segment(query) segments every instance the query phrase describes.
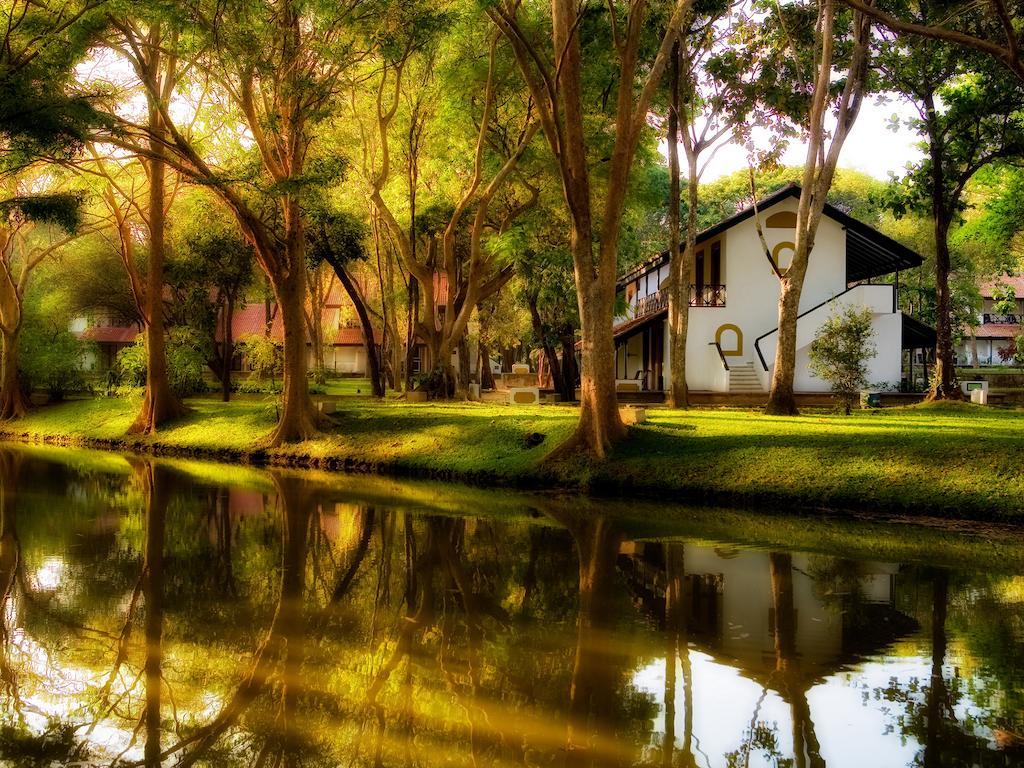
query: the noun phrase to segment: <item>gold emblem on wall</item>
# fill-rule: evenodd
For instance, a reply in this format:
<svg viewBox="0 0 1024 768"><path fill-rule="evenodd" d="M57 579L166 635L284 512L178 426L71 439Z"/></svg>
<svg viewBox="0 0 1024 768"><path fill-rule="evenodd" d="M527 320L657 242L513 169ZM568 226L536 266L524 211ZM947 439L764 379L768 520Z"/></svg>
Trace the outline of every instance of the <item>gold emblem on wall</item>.
<svg viewBox="0 0 1024 768"><path fill-rule="evenodd" d="M730 356L742 356L743 352L743 336L742 331L736 324L724 324L717 329L715 336L715 340L721 349L723 355ZM722 340L725 333L730 331L734 333L735 345L732 349L723 344Z"/></svg>
<svg viewBox="0 0 1024 768"><path fill-rule="evenodd" d="M773 247L771 254L772 260L780 273L785 274L791 263L792 257L795 252L795 243L789 240L784 240ZM766 221L766 227L772 229L786 229L795 232L797 221L797 213L790 211L781 211L768 217ZM783 254L788 251L788 262L783 266Z"/></svg>

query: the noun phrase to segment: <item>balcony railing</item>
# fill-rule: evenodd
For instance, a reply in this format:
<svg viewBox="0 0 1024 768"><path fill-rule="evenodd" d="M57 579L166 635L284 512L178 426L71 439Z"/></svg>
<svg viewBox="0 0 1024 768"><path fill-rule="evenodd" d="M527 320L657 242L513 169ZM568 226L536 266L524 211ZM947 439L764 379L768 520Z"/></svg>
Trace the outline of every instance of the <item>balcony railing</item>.
<svg viewBox="0 0 1024 768"><path fill-rule="evenodd" d="M665 309L668 305L668 292L664 290L659 290L654 293L643 297L638 300L634 314L634 318L642 317Z"/></svg>
<svg viewBox="0 0 1024 768"><path fill-rule="evenodd" d="M690 291L689 305L692 307L724 307L726 304L726 286L723 284L704 284L699 287L699 291L697 285L691 284Z"/></svg>
<svg viewBox="0 0 1024 768"><path fill-rule="evenodd" d="M726 303L726 285L707 284L700 286L699 292L697 284L690 285L689 307L724 307ZM667 290L659 290L638 300L631 315L633 319L640 318L667 309L669 296Z"/></svg>
<svg viewBox="0 0 1024 768"><path fill-rule="evenodd" d="M1024 316L1015 314L1005 315L991 314L987 313L983 315L983 324L997 324L1020 325L1024 319Z"/></svg>

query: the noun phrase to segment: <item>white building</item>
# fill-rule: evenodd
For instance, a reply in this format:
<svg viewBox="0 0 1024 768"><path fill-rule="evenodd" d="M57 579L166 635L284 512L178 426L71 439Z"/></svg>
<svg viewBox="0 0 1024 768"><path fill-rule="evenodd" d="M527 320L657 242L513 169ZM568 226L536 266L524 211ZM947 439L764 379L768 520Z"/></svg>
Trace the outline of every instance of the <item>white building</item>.
<svg viewBox="0 0 1024 768"><path fill-rule="evenodd" d="M777 344L779 282L759 240L752 206L698 235L690 300L686 369L688 389L698 392L739 393L768 392ZM934 346L934 330L898 311L898 272L921 264L921 256L832 206L827 204L815 240L801 297L797 336L796 392L829 392L829 384L811 374L808 363L808 348L826 319L851 304L871 309L877 354L869 362L868 382L898 386L903 378L903 351ZM661 290L668 277L668 252L652 258L620 278L619 289L628 309L616 322L616 367L620 391L661 391L669 387L670 361L667 326L667 291ZM758 209L761 226L774 259L781 270L787 269L793 252L799 188L792 184L759 202ZM871 278L897 273L897 284L871 284Z"/></svg>

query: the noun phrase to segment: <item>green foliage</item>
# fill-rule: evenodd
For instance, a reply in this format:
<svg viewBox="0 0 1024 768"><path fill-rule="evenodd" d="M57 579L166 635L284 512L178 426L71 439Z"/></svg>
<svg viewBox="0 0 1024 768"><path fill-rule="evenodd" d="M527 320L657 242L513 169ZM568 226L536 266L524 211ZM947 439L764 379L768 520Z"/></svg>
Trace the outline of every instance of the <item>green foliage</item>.
<svg viewBox="0 0 1024 768"><path fill-rule="evenodd" d="M193 329L186 326L177 326L167 330L166 338L166 354L169 382L176 396L183 397L206 391L204 379L208 351L207 346L208 342ZM145 334L140 334L134 343L118 352L114 368L121 384L139 387L145 385L147 373L147 358Z"/></svg>
<svg viewBox="0 0 1024 768"><path fill-rule="evenodd" d="M1001 282L997 282L992 289L993 308L996 314L1003 315L1012 315L1017 313L1016 295L1015 290L1012 285L1006 284Z"/></svg>
<svg viewBox="0 0 1024 768"><path fill-rule="evenodd" d="M93 98L99 94L84 92L73 87L74 66L84 57L107 23L102 4L78 0L56 3L27 0L11 0L4 4L6 21L4 43L0 48L0 142L4 147L0 166L2 170L23 167L41 156L71 157L81 149L91 128L105 122L93 107Z"/></svg>
<svg viewBox="0 0 1024 768"><path fill-rule="evenodd" d="M282 345L266 335L251 335L241 340L240 345L242 353L252 370L252 379L263 379L267 378L272 381L283 372L283 349Z"/></svg>
<svg viewBox="0 0 1024 768"><path fill-rule="evenodd" d="M872 314L868 308L849 306L842 312L831 317L824 323L810 347L809 356L812 373L830 383L834 393L848 416L859 391L867 385L867 361L876 355L876 348L873 343Z"/></svg>
<svg viewBox="0 0 1024 768"><path fill-rule="evenodd" d="M19 196L0 201L0 214L13 219L31 221L36 223L57 225L68 233L74 233L80 226L82 216L81 212L82 196L78 193L67 193L64 192L29 196Z"/></svg>
<svg viewBox="0 0 1024 768"><path fill-rule="evenodd" d="M144 333L139 335L134 343L119 351L116 357L114 370L120 383L128 386L141 387L145 385L147 370L147 359Z"/></svg>
<svg viewBox="0 0 1024 768"><path fill-rule="evenodd" d="M310 269L315 269L321 262L326 262L332 267L349 267L355 262L364 260L367 255L365 243L368 229L361 219L347 212L330 210L321 200L320 204L310 206L307 212L307 258Z"/></svg>
<svg viewBox="0 0 1024 768"><path fill-rule="evenodd" d="M19 338L20 358L20 370L27 390L44 390L52 401L61 401L67 393L86 391L89 387L82 373L82 362L94 345L80 340L65 327L50 327L37 323L26 323Z"/></svg>

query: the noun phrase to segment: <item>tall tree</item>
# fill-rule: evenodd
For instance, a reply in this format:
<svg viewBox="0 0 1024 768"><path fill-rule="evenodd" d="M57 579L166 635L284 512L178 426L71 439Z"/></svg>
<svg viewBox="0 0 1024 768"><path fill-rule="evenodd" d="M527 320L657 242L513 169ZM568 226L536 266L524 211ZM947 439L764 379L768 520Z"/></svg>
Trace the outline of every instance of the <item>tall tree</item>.
<svg viewBox="0 0 1024 768"><path fill-rule="evenodd" d="M379 157L375 168L369 169L371 202L396 245L399 257L423 306L415 331L430 350L438 381L435 394L453 395L457 384L450 357L462 344L475 307L501 289L515 273L500 240L537 201L538 191L522 171L521 162L540 126L530 102L512 86L500 63L499 36L493 33L488 43L487 63L481 80L476 72L470 73L469 92L482 93L479 100L470 99L472 109L464 121L473 127L471 148L472 166L456 175L450 194L435 198L432 205L417 214L418 168L431 148L423 146L437 131L452 132L451 112L432 109L423 102L423 92L450 93L450 83L438 83L437 42L429 36L445 16L430 14L412 23L425 29L406 36L394 55L383 49L386 62L375 95L375 139ZM410 124L401 142L408 164L407 206L410 220L407 228L400 220L385 191L392 173L393 129L404 94L408 103L403 118ZM443 143L444 164L451 167L451 144ZM459 360L464 372L469 361Z"/></svg>
<svg viewBox="0 0 1024 768"><path fill-rule="evenodd" d="M869 19L859 12L851 13L838 5L839 0L818 0L810 3L796 2L771 6L751 18L750 43L723 58L734 72L747 73L740 87L735 88L740 110L750 110L755 119L765 118L789 133L798 132L808 144L800 180L801 191L798 203L794 251L789 268L780 269L761 235L765 256L779 281L778 339L766 414L797 414L794 392L797 324L802 290L817 232L842 149L858 115L868 87L871 46L871 27ZM750 173L751 193L756 192L753 165ZM837 69L844 75L837 83L833 76ZM754 217L760 235L759 218Z"/></svg>
<svg viewBox="0 0 1024 768"><path fill-rule="evenodd" d="M671 407L684 408L688 405L686 378L686 354L690 291L696 245L700 180L710 160L733 130L727 111L722 109L717 93L719 84L705 66L720 40L719 22L730 6L726 3L702 4L687 31L674 46L669 79L669 102L667 126L669 174L669 284L668 314L670 381L667 402ZM680 137L686 160L687 195L685 244L680 242L680 209L681 205L679 149Z"/></svg>
<svg viewBox="0 0 1024 768"><path fill-rule="evenodd" d="M965 207L964 194L968 183L980 169L999 159L1024 156L1024 129L1017 111L1024 96L1024 84L978 54L968 55L950 43L924 40L911 47L899 38L884 40L877 59L887 87L901 94L913 104L917 112L907 126L921 135L926 155L899 183L888 188L885 200L898 216L912 211L930 216L934 238L937 348L933 382L929 392L930 399L963 399L955 378L954 339L955 310L951 287L951 228ZM920 21L924 23L944 13L944 7L919 4Z"/></svg>
<svg viewBox="0 0 1024 768"><path fill-rule="evenodd" d="M356 24L371 25L372 8L364 14L361 0L309 2L260 0L192 0L172 7L157 2L155 12L171 15L176 25L188 25L193 88L177 90L179 98L192 102L193 113L214 122L212 136L195 132L196 119L180 125L155 85L139 77L159 112L161 134L121 119L111 142L165 162L187 178L210 187L232 211L269 282L278 305L284 332L284 387L279 422L266 441L272 446L305 439L316 433L319 424L308 390L304 307L306 295L306 242L301 200L306 189L338 175L329 163L315 168L308 162L318 126L330 116L347 72L362 55ZM128 56L138 70L145 57L145 29L123 22L118 26L125 43L116 49ZM202 112L213 101L215 110Z"/></svg>
<svg viewBox="0 0 1024 768"><path fill-rule="evenodd" d="M650 8L645 0L632 1L625 16L619 4L611 0L603 13L569 0L551 0L550 19L527 19L523 5L508 0L488 5L487 13L512 46L517 64L534 100L549 147L556 162L570 219L570 250L573 260L582 335L581 363L581 408L578 429L561 450L581 450L603 459L614 442L626 433L619 414L615 386L613 324L619 241L630 175L647 120L648 111L693 0L676 0L663 27L664 33L649 59L645 36ZM616 91L613 138L603 202L595 199L589 153L593 137L588 137L584 105L583 28L590 29L594 23L605 23L617 64L611 68L611 88ZM542 23L549 30L543 42L532 33Z"/></svg>
<svg viewBox="0 0 1024 768"><path fill-rule="evenodd" d="M16 419L25 415L30 403L19 376L19 341L25 315L24 304L32 275L43 262L61 253L63 248L86 231L80 227L79 200L76 195L67 193L39 194L21 196L17 194L17 184L13 184L14 189L0 205L0 338L2 342L2 372L0 376L0 420Z"/></svg>
<svg viewBox="0 0 1024 768"><path fill-rule="evenodd" d="M184 414L186 409L171 387L167 366L164 301L167 248L167 210L173 197L168 198L166 148L169 141L169 106L181 76L177 54L178 30L157 12L147 13L143 4L136 11L138 15L110 18L112 33L106 44L126 54L146 99L143 145L137 148L137 156L144 165L147 181L146 204L118 184L115 171L111 171L94 146L92 152L96 167L106 178L105 200L113 217L124 265L129 275L145 334L147 368L143 405L128 432L151 434L163 424ZM134 234L129 217L133 210L147 231L145 271L140 272L134 256Z"/></svg>

